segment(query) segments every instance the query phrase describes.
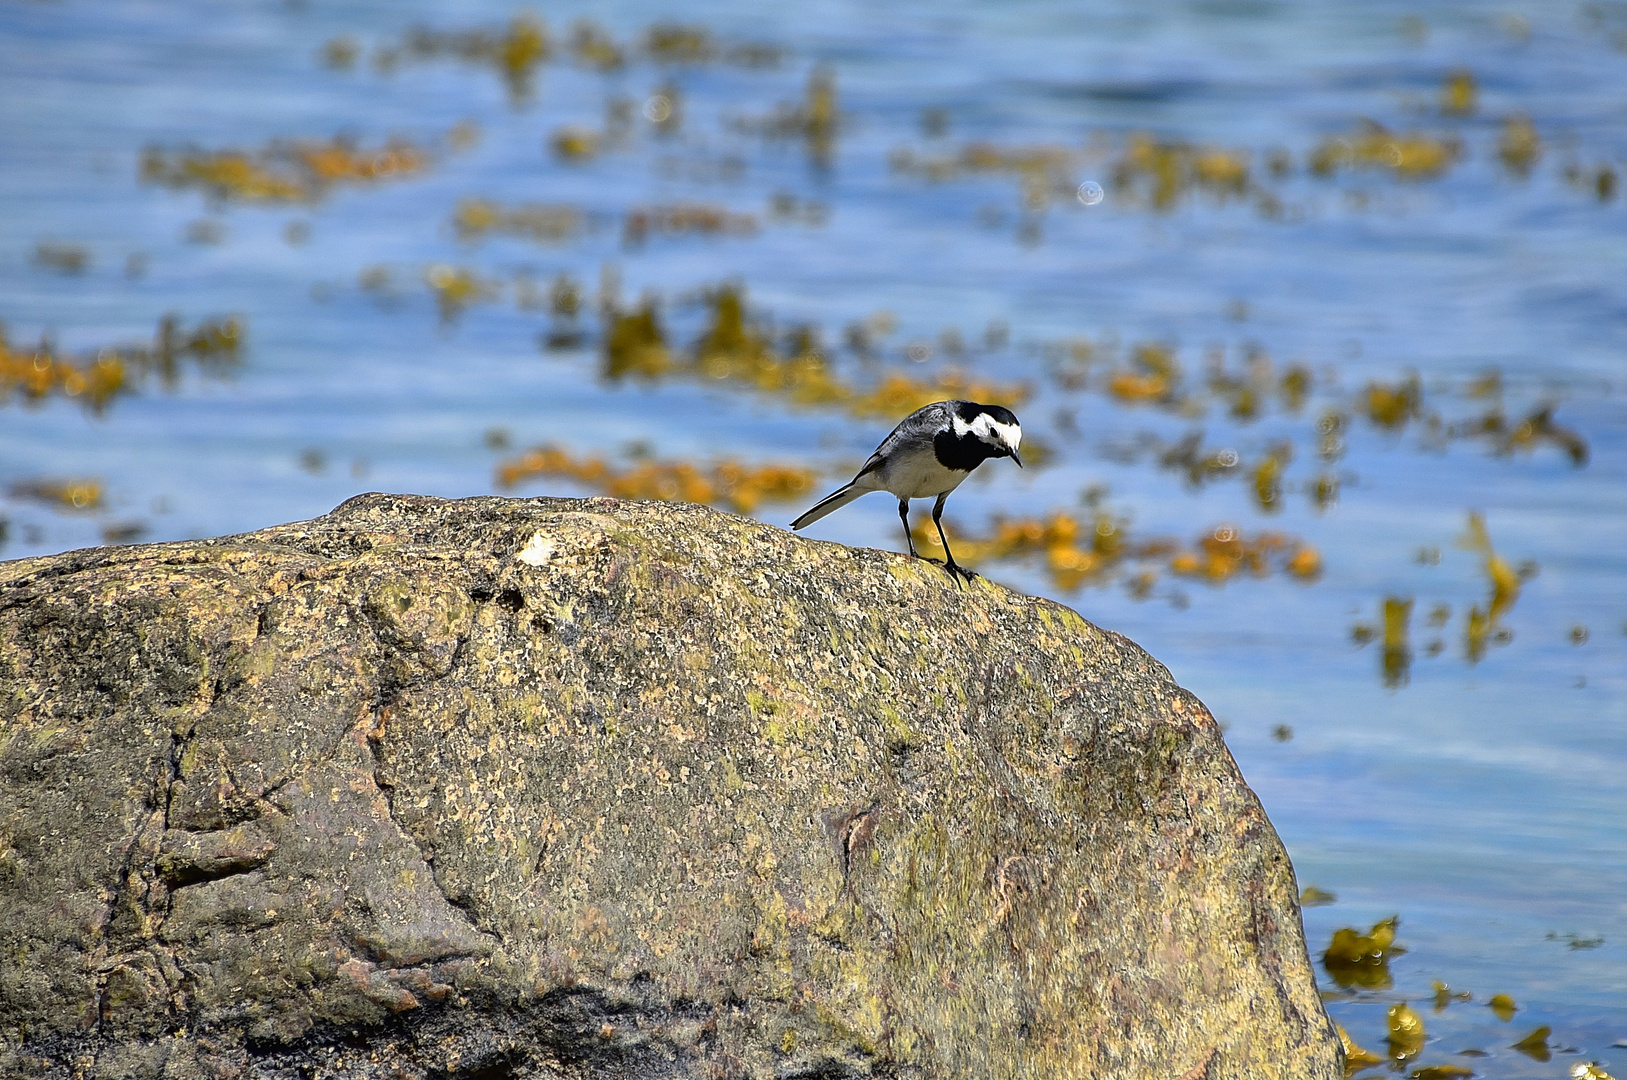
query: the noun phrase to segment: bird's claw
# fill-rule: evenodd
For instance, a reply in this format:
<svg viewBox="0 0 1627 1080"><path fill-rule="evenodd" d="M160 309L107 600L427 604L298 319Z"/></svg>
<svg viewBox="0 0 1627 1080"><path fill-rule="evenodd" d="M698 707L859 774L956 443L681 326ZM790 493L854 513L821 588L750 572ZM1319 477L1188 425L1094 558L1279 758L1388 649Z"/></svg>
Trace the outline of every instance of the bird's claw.
<svg viewBox="0 0 1627 1080"><path fill-rule="evenodd" d="M912 551L911 556L920 561L942 566L951 577L958 587L963 579L968 583L980 576L975 572L968 569L955 562L940 560L920 555Z"/></svg>

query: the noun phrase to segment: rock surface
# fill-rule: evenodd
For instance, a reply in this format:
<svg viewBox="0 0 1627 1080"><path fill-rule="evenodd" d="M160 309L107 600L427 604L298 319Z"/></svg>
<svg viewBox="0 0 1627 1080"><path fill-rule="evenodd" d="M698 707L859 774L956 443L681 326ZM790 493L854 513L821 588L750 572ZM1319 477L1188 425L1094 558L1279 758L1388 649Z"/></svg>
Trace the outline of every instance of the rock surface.
<svg viewBox="0 0 1627 1080"><path fill-rule="evenodd" d="M1203 705L1139 648L1056 604L979 581L959 591L939 566L810 540L703 508L627 502L363 495L319 519L218 540L93 550L0 564L0 1070L10 1075L129 1077L605 1077L1342 1078L1339 1045L1315 991L1286 854Z"/></svg>

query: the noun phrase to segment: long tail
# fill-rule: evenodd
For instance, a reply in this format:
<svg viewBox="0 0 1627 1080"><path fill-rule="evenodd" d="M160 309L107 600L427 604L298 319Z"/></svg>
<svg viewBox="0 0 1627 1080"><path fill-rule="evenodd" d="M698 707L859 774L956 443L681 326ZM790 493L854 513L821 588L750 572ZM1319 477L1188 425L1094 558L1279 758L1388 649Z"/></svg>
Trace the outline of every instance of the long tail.
<svg viewBox="0 0 1627 1080"><path fill-rule="evenodd" d="M791 523L792 530L798 530L844 506L867 492L850 483L823 498Z"/></svg>

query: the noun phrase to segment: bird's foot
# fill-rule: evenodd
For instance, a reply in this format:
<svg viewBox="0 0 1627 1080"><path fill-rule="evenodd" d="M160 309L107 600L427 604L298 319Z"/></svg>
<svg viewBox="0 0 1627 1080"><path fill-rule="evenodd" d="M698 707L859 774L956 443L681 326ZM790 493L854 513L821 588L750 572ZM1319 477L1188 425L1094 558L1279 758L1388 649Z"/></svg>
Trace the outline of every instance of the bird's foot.
<svg viewBox="0 0 1627 1080"><path fill-rule="evenodd" d="M951 559L945 563L945 568L959 587L962 578L968 584L980 575L958 564Z"/></svg>

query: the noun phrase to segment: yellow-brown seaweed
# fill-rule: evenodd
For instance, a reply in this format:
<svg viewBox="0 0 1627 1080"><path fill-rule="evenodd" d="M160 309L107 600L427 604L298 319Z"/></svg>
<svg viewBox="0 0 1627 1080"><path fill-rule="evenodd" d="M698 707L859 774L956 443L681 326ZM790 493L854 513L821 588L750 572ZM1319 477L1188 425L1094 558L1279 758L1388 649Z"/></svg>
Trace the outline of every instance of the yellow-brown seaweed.
<svg viewBox="0 0 1627 1080"><path fill-rule="evenodd" d="M688 462L639 462L619 470L597 456L574 457L570 452L553 446L540 446L497 466L497 483L505 489L538 477L562 477L618 498L707 503L749 515L762 501L783 501L801 497L812 489L818 475L813 470L795 466L773 465L750 467L728 459L705 468Z"/></svg>

